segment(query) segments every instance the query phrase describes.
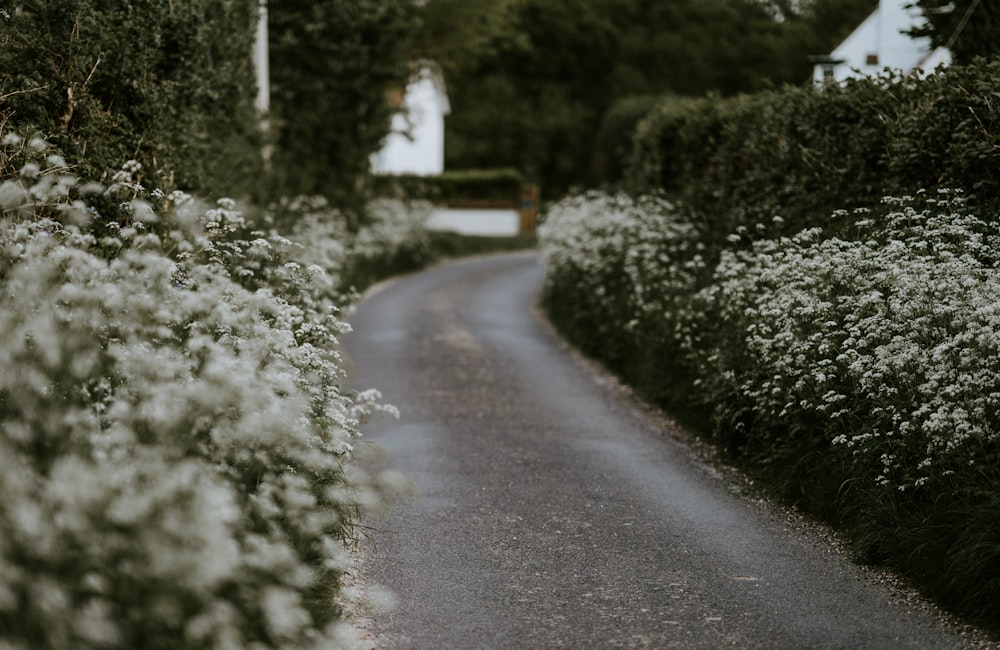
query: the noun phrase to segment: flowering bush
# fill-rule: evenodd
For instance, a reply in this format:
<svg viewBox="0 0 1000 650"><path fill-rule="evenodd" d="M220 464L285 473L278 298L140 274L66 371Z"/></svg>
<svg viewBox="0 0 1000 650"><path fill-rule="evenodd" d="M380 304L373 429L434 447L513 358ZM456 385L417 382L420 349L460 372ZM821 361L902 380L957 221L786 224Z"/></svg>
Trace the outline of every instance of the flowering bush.
<svg viewBox="0 0 1000 650"><path fill-rule="evenodd" d="M337 304L345 304L357 297L357 293L381 278L425 267L435 256L425 224L430 215L431 207L428 203L385 199L374 200L366 205L360 226L348 228L349 220L321 196L303 196L282 201L277 207L280 222L288 223L289 238L294 240L299 259L327 270L330 283L327 293ZM307 242L306 247L297 242Z"/></svg>
<svg viewBox="0 0 1000 650"><path fill-rule="evenodd" d="M349 567L347 550L357 509L378 501L375 485L348 461L363 418L382 407L375 390L347 396L335 336L346 329L330 303L324 270L287 257L294 244L271 233L247 240L238 237L247 225L231 200L206 209L186 196L148 192L132 178L137 166L129 163L107 188L80 182L44 143L7 135L0 156L0 287L5 305L0 320L0 481L4 494L0 510L0 645L11 648L121 647L260 648L329 647L345 640L338 609L339 578ZM88 196L110 199L121 211L113 221L87 203Z"/></svg>
<svg viewBox="0 0 1000 650"><path fill-rule="evenodd" d="M863 557L890 561L955 606L994 623L1000 619L1000 547L995 532L1000 524L1000 314L995 297L1000 294L1000 225L974 216L959 193L941 190L936 195L886 199L878 214L833 215L833 221L854 223L853 239L830 237L815 227L787 237L768 236L780 223L734 232L715 264L703 260L695 221L667 202L650 198L632 199L595 194L567 199L553 208L539 235L546 274L544 301L552 319L570 339L624 375L644 395L675 407L678 394L709 416L690 420L712 424L714 437L785 496L846 526Z"/></svg>
<svg viewBox="0 0 1000 650"><path fill-rule="evenodd" d="M387 275L412 271L426 266L434 257L430 236L424 225L431 214L432 206L426 202L408 202L396 200L376 199L367 205L366 222L349 241L347 278L351 285L360 289Z"/></svg>
<svg viewBox="0 0 1000 650"><path fill-rule="evenodd" d="M631 198L625 195L595 193L568 197L551 208L538 232L546 275L544 298L561 327L570 330L569 336L589 352L599 352L602 359L621 370L648 371L635 368L633 363L645 360L640 350L653 346L662 347L665 341L677 335L684 315L683 306L697 287L698 276L706 269L695 229L683 219L674 205L658 197Z"/></svg>
<svg viewBox="0 0 1000 650"><path fill-rule="evenodd" d="M1000 248L1000 229L965 212L963 200L946 194L940 199L890 199L892 209L877 240L852 241L822 238L819 230L808 230L792 238L757 242L749 251L726 253L716 270L715 281L697 299L720 328L703 328L698 353L705 364L705 388L737 394L749 405L758 434L777 445L768 432L806 436L817 445L843 445L851 449L860 469L874 475L876 482L903 490L923 485L993 458L1000 436L996 423L1000 404L1000 316L995 301L1000 282L994 259Z"/></svg>

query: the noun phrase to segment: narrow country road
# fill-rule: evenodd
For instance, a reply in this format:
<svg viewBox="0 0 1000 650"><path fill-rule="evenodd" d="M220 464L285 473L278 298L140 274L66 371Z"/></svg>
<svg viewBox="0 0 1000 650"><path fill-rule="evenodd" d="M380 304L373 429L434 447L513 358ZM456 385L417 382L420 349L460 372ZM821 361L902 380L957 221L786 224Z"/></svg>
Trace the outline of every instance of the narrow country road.
<svg viewBox="0 0 1000 650"><path fill-rule="evenodd" d="M665 430L669 425L634 405L621 391L569 355L532 310L543 275L534 255L527 253L485 257L449 264L394 282L364 300L350 320L355 330L343 340L356 387L376 386L401 412L400 420L380 419L369 426L367 436L391 452L388 464L416 482L421 495L401 502L390 514L370 522L375 544L367 560L367 579L391 589L399 603L392 612L374 618L371 647L445 649L498 648L963 648L970 641L847 560L819 536L773 509L736 493L726 481Z"/></svg>

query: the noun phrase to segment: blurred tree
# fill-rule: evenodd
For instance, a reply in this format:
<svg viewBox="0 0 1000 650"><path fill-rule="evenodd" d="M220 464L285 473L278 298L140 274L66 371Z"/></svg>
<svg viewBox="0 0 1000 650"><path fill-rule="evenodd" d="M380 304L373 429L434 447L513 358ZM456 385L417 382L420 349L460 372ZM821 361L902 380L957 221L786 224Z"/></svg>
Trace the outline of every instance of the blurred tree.
<svg viewBox="0 0 1000 650"><path fill-rule="evenodd" d="M470 58L479 58L489 52L495 35L503 31L512 5L519 0L427 0L420 10L420 29L414 45L415 56L433 60L441 67L447 78L464 67Z"/></svg>
<svg viewBox="0 0 1000 650"><path fill-rule="evenodd" d="M725 95L754 91L786 83L803 83L811 76L808 55L828 52L876 6L877 0L582 0L429 0L422 10L427 28L423 36L424 52L440 61L446 72L453 110L447 122L446 163L449 168L513 166L540 182L547 197L557 196L572 185L588 185L602 179L591 172L607 167L608 161L590 163L595 143L608 140L599 133L604 113L622 98L670 93L698 96L713 92Z"/></svg>
<svg viewBox="0 0 1000 650"><path fill-rule="evenodd" d="M993 57L1000 53L1000 5L994 0L918 0L909 6L919 8L925 19L924 23L909 32L915 36L928 36L934 46L946 46L951 50L954 62L961 64L969 64L976 56Z"/></svg>
<svg viewBox="0 0 1000 650"><path fill-rule="evenodd" d="M606 10L618 0L582 2L575 0L519 0L505 3L490 16L490 36L478 40L478 48L462 59L457 57L446 67L453 109L447 124L447 166L454 168L513 166L548 188L564 189L581 181L579 160L588 158L591 141L580 134L593 133L602 113L612 99L613 66L622 36Z"/></svg>
<svg viewBox="0 0 1000 650"><path fill-rule="evenodd" d="M358 184L368 171L370 154L376 151L389 130L392 110L386 96L390 89L404 85L410 73L411 45L416 36L417 16L414 0L283 0L269 5L269 32L272 124L276 133L272 169L277 192L295 194L322 194L340 203L357 194Z"/></svg>
<svg viewBox="0 0 1000 650"><path fill-rule="evenodd" d="M802 7L802 16L816 33L819 43L825 46L813 53L827 53L845 39L870 14L878 7L878 0L811 0Z"/></svg>

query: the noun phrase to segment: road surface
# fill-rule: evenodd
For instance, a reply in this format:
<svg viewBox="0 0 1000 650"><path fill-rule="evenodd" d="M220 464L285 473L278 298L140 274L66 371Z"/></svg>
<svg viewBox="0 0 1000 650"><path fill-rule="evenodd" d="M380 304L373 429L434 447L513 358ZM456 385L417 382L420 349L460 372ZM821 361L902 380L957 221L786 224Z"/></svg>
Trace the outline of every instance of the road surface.
<svg viewBox="0 0 1000 650"><path fill-rule="evenodd" d="M532 309L543 275L534 255L523 253L479 258L446 265L391 283L364 300L350 320L355 331L343 339L356 388L375 386L402 412L400 420L382 419L368 426L366 435L391 453L388 464L414 480L421 495L399 503L391 513L367 523L374 529L365 578L395 593L397 608L373 619L370 645L385 648L873 648L962 648L972 643L876 576L850 563L831 543L777 509L743 495L671 433L669 423L634 404L623 391L568 353Z"/></svg>

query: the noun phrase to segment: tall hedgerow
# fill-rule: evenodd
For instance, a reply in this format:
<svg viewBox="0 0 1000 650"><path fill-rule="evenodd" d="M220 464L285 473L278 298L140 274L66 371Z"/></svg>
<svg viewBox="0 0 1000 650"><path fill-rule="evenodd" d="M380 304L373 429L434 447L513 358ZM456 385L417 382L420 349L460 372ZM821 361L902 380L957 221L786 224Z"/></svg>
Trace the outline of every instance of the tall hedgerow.
<svg viewBox="0 0 1000 650"><path fill-rule="evenodd" d="M255 229L229 198L207 206L178 192L147 190L136 180L142 166L132 160L104 184L84 183L44 141L7 134L0 149L0 368L0 528L0 645L12 648L326 648L350 641L341 619L341 577L350 567L348 550L358 512L379 500L372 483L350 460L362 419L380 408L376 392L346 393L336 338L347 326L336 316L337 288L322 267L295 259L298 244L266 229ZM119 211L105 228L94 224L110 218L89 204L94 197L112 198Z"/></svg>
<svg viewBox="0 0 1000 650"><path fill-rule="evenodd" d="M889 563L950 607L994 627L1000 627L1000 541L997 537L1000 496L1000 326L995 309L1000 253L1000 111L994 94L999 62L980 60L969 66L953 66L927 77L891 75L819 88L791 88L732 98L664 99L637 128L625 184L634 195L573 197L553 207L540 234L546 268L545 303L554 322L571 340L618 371L641 392L688 421L782 497L843 527L863 560Z"/></svg>
<svg viewBox="0 0 1000 650"><path fill-rule="evenodd" d="M922 188L931 191L940 187L961 189L987 214L1000 207L1000 112L994 95L1000 62L981 60L970 66L954 66L924 78L891 74L818 88L791 88L731 98L667 99L638 125L625 185L633 192L662 192L700 213L704 239L724 247L726 237L740 227L751 229L780 213L786 235L815 225L830 230L850 225L850 212L835 223L829 222L835 210L877 206L883 195L905 195Z"/></svg>
<svg viewBox="0 0 1000 650"><path fill-rule="evenodd" d="M735 232L715 263L707 263L689 213L660 200L595 195L567 199L552 208L539 236L546 273L544 300L554 322L572 341L619 372L643 394L686 415L694 411L702 431L782 497L845 528L863 560L889 563L956 610L992 625L1000 623L1000 542L996 535L1000 519L1000 320L995 299L999 286L1000 226L971 212L962 195L949 192L886 200L878 213L863 209L851 217L858 231L850 238L833 236L815 228L782 238L780 222Z"/></svg>
<svg viewBox="0 0 1000 650"><path fill-rule="evenodd" d="M262 141L254 106L255 82L250 53L257 19L257 0L192 0L184 2L145 0L111 3L94 0L24 0L0 12L0 115L7 126L23 133L34 131L61 149L84 178L96 178L130 158L141 162L143 178L157 186L247 196L260 186Z"/></svg>
<svg viewBox="0 0 1000 650"><path fill-rule="evenodd" d="M994 94L999 62L979 60L969 66L953 66L927 77L891 75L819 88L791 88L732 98L664 99L637 128L625 184L635 195L572 197L551 208L540 238L546 270L545 303L553 320L569 338L619 372L641 392L688 421L782 497L841 526L853 540L859 559L891 564L950 607L994 627L1000 627L1000 520L1000 352L1000 326L995 309L1000 253L1000 111Z"/></svg>

